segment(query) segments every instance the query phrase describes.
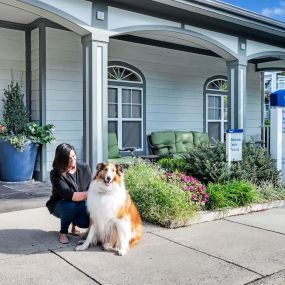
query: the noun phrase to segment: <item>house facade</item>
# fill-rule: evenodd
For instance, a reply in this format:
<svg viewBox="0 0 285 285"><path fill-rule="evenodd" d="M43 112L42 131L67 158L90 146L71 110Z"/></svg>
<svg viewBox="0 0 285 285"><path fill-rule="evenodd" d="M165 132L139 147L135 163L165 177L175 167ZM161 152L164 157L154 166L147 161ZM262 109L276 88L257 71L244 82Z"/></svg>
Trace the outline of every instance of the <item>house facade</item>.
<svg viewBox="0 0 285 285"><path fill-rule="evenodd" d="M144 0L140 1L122 0L95 1L75 0L22 0L0 0L0 90L5 89L11 79L11 69L15 80L22 80L27 106L33 119L41 124L51 123L55 125L56 144L44 146L40 151L37 161L35 175L36 179L47 181L57 143L68 142L75 146L79 159L88 162L94 172L97 162L108 159L108 132L116 132L120 147L135 146L142 155L147 153L146 135L157 130L188 130L208 132L210 137L223 141L226 128L243 128L245 140L261 135L261 127L263 121L264 97L263 79L265 71L276 71L285 69L284 55L285 24L218 1ZM0 105L0 122L3 114L2 99Z"/></svg>

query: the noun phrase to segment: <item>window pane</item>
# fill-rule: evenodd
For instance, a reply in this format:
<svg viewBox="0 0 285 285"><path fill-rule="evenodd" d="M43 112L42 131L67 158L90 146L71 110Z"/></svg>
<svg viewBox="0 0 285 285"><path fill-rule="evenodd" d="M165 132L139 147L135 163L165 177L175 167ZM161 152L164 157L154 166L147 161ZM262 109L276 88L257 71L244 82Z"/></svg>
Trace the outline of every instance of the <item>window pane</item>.
<svg viewBox="0 0 285 285"><path fill-rule="evenodd" d="M208 96L208 107L214 107L214 103L215 97L213 96Z"/></svg>
<svg viewBox="0 0 285 285"><path fill-rule="evenodd" d="M209 137L212 141L213 137L215 140L221 140L220 134L221 130L221 126L219 122L209 122L208 125L208 131Z"/></svg>
<svg viewBox="0 0 285 285"><path fill-rule="evenodd" d="M132 90L132 103L135 104L140 104L142 103L141 98L141 91L139 90Z"/></svg>
<svg viewBox="0 0 285 285"><path fill-rule="evenodd" d="M131 147L142 148L141 141L141 122L132 122L124 121L122 124L122 140L123 148L127 147Z"/></svg>
<svg viewBox="0 0 285 285"><path fill-rule="evenodd" d="M113 88L108 88L108 102L111 103L117 103L118 101L117 89Z"/></svg>
<svg viewBox="0 0 285 285"><path fill-rule="evenodd" d="M125 103L131 103L131 90L129 89L123 89L122 92L122 102Z"/></svg>
<svg viewBox="0 0 285 285"><path fill-rule="evenodd" d="M214 118L215 110L213 108L209 108L208 111L208 119L211 120L216 119Z"/></svg>
<svg viewBox="0 0 285 285"><path fill-rule="evenodd" d="M117 118L118 116L118 108L117 104L108 104L108 117L111 118Z"/></svg>
<svg viewBox="0 0 285 285"><path fill-rule="evenodd" d="M131 118L131 105L129 104L124 104L122 107L122 117L125 118Z"/></svg>
<svg viewBox="0 0 285 285"><path fill-rule="evenodd" d="M115 121L109 121L108 124L108 133L116 133L116 134L118 138L117 129L117 122Z"/></svg>
<svg viewBox="0 0 285 285"><path fill-rule="evenodd" d="M141 118L141 106L133 105L132 108L132 118Z"/></svg>
<svg viewBox="0 0 285 285"><path fill-rule="evenodd" d="M216 120L220 120L221 118L221 110L220 109L216 109L215 112L214 119Z"/></svg>
<svg viewBox="0 0 285 285"><path fill-rule="evenodd" d="M215 108L221 108L221 97L215 96Z"/></svg>
<svg viewBox="0 0 285 285"><path fill-rule="evenodd" d="M227 96L224 96L224 120L227 120L228 118L228 100Z"/></svg>

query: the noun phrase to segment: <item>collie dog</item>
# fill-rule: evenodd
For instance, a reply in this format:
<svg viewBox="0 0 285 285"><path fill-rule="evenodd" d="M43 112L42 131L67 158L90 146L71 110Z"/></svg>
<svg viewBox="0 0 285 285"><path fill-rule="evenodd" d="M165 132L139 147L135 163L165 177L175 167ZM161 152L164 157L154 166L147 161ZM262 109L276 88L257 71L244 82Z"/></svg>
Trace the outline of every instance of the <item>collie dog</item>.
<svg viewBox="0 0 285 285"><path fill-rule="evenodd" d="M113 249L117 250L119 255L125 255L130 246L133 246L137 244L142 234L142 222L137 209L126 190L123 179L122 169L120 165L102 162L97 165L96 168L97 172L89 187L87 199L87 206L90 216L90 225L87 236L86 241L79 241L80 244L74 250L86 250L91 245L95 245L98 243L102 243L103 249L108 250Z"/></svg>

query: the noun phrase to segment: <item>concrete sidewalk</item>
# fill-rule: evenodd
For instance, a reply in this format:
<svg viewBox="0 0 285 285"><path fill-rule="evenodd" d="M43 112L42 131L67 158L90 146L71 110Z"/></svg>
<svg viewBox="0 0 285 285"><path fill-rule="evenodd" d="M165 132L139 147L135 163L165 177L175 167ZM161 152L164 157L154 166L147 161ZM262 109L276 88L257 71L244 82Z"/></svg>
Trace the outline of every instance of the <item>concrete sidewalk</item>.
<svg viewBox="0 0 285 285"><path fill-rule="evenodd" d="M67 245L62 245L57 242L58 230L58 220L49 214L45 207L40 207L44 199L35 208L16 211L12 210L0 213L0 284L108 284L223 284L227 285L238 284L285 284L285 208L278 208L242 216L237 216L177 229L171 230L151 225L145 224L143 237L138 246L131 250L122 258L111 252L103 252L100 247L95 247L83 252L77 252L73 250L79 238L70 236L71 243ZM3 204L0 198L1 209Z"/></svg>

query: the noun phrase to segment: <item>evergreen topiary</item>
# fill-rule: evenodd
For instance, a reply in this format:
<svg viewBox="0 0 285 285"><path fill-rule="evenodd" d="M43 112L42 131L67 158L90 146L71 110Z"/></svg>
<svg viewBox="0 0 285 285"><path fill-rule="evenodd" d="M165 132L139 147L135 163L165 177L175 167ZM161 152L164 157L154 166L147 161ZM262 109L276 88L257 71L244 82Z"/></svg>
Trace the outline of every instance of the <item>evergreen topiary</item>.
<svg viewBox="0 0 285 285"><path fill-rule="evenodd" d="M44 126L39 126L39 124L35 122L30 122L30 117L24 103L24 95L21 89L22 86L17 82L14 82L12 79L7 89L4 89L4 98L2 99L4 104L4 108L3 117L4 121L2 124L0 121L0 139L7 141L9 141L11 145L17 149L22 151L25 147L25 143L29 140L33 143L38 145L52 142L55 139L52 134L54 127L51 123Z"/></svg>
<svg viewBox="0 0 285 285"><path fill-rule="evenodd" d="M7 89L4 89L4 96L3 100L4 104L4 109L3 116L6 127L8 133L16 135L23 133L26 125L29 121L29 115L24 104L24 95L21 91L21 87L19 83L12 80Z"/></svg>

